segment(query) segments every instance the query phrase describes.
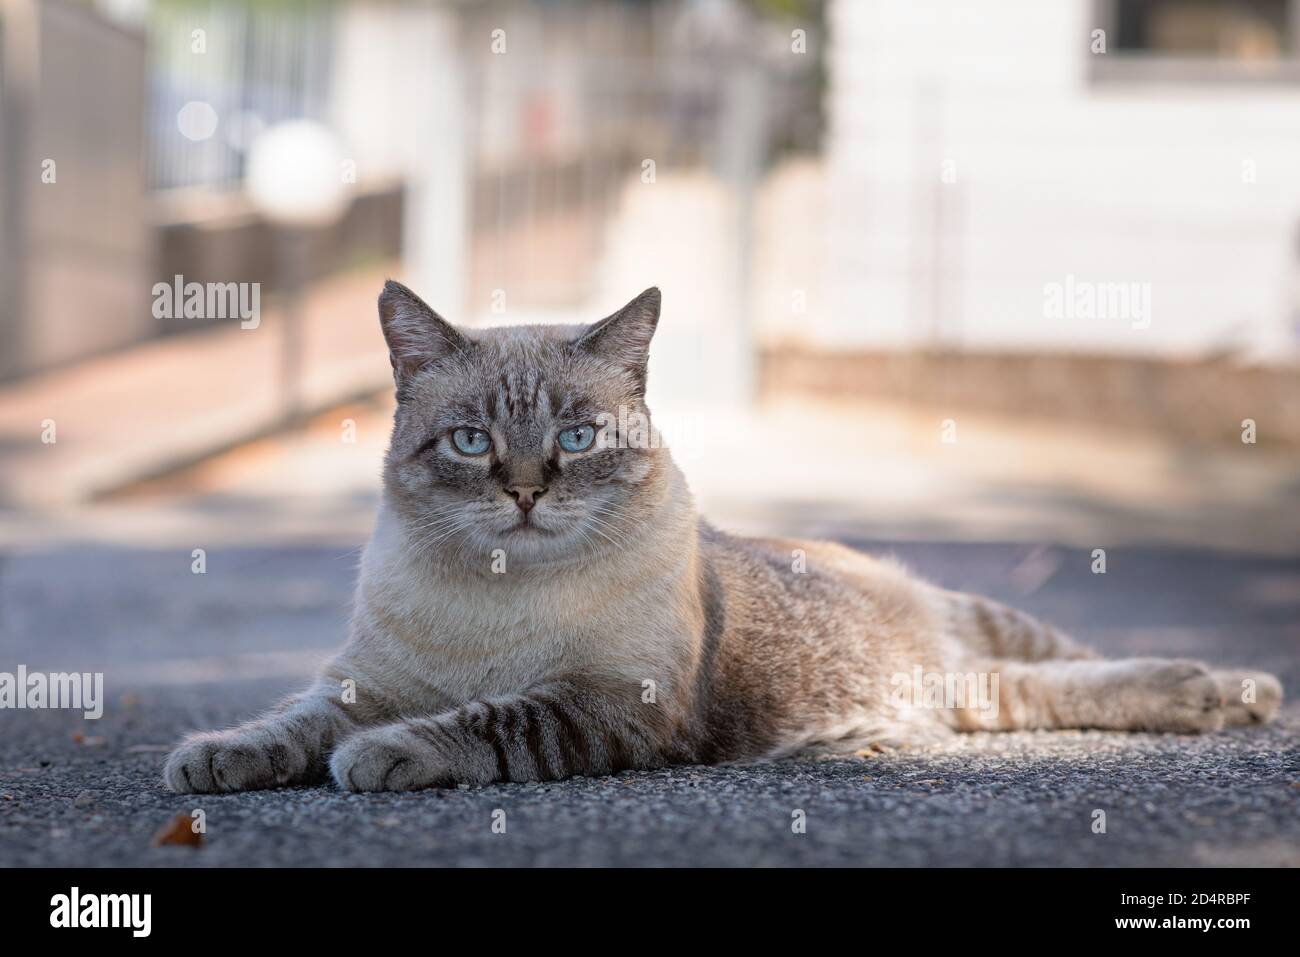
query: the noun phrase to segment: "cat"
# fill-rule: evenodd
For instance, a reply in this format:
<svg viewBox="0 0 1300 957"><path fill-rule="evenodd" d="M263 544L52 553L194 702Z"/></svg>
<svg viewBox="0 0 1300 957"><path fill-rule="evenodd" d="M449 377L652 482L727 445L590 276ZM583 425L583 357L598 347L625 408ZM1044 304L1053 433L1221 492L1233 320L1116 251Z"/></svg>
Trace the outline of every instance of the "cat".
<svg viewBox="0 0 1300 957"><path fill-rule="evenodd" d="M848 754L883 745L926 743L960 731L1083 728L1192 733L1269 720L1280 706L1283 689L1272 674L1212 671L1194 661L1145 658L1106 660L1051 627L993 601L927 584L898 565L836 544L732 537L698 517L685 481L663 444L628 435L628 421L650 421L645 401L649 348L660 314L660 292L653 287L595 325L460 329L447 322L402 284L389 281L378 301L398 398L375 530L362 558L349 641L310 688L249 725L187 737L165 761L164 782L177 792L239 791L333 779L343 790L376 791L556 779L678 764L740 762L807 754ZM984 677L976 700L946 701L970 674Z"/></svg>

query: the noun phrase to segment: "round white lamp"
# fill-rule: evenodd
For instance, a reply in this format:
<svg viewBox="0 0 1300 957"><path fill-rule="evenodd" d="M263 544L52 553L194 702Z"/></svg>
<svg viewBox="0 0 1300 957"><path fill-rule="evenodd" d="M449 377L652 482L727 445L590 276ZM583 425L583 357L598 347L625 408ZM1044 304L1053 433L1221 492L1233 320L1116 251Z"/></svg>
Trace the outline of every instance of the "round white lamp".
<svg viewBox="0 0 1300 957"><path fill-rule="evenodd" d="M326 127L311 120L295 120L271 127L254 138L248 154L245 181L246 191L255 208L276 225L297 228L321 227L336 221L346 209L349 197L343 174L344 153L341 141Z"/></svg>

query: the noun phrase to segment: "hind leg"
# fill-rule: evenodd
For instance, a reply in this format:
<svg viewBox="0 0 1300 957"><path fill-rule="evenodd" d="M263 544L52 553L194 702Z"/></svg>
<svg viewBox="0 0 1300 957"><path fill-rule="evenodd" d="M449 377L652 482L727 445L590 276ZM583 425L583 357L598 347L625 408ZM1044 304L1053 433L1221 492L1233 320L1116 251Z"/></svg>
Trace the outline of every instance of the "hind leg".
<svg viewBox="0 0 1300 957"><path fill-rule="evenodd" d="M1097 659L1097 653L1055 628L1026 613L981 596L957 592L938 592L942 619L947 622L947 632L972 656L981 658L1033 662L1053 660Z"/></svg>
<svg viewBox="0 0 1300 957"><path fill-rule="evenodd" d="M999 706L957 709L951 724L961 729L1082 728L1192 732L1215 730L1223 726L1264 723L1275 717L1283 697L1282 685L1271 673L1252 671L1213 671L1192 661L1143 658L1104 661L1096 653L1029 615L980 596L937 590L939 614L954 642L963 648L967 657L982 662L978 670L999 677Z"/></svg>
<svg viewBox="0 0 1300 957"><path fill-rule="evenodd" d="M1185 660L1139 658L1119 660L991 661L972 666L997 679L996 707L958 712L956 724L961 730L1002 730L1079 728L1188 733L1214 731L1223 727L1231 709L1225 706L1222 683L1202 664ZM1265 683L1257 680L1256 690Z"/></svg>

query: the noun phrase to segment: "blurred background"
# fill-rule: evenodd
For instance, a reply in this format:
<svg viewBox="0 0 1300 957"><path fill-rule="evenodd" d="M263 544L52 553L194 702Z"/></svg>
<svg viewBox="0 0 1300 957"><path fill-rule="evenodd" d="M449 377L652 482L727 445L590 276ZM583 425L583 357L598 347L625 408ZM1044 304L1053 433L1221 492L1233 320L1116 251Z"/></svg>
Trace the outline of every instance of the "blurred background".
<svg viewBox="0 0 1300 957"><path fill-rule="evenodd" d="M928 537L1101 543L1177 542L1291 553L1300 538L1293 451L1300 445L1300 4L1292 0L1130 0L984 4L827 0L688 0L591 3L4 0L0 215L0 492L11 533L42 541L71 516L78 535L130 503L144 527L202 517L204 508L246 506L257 533L364 536L388 414L389 373L372 306L384 276L403 278L446 316L465 324L595 320L653 283L666 295L652 372L652 404L706 505L743 525Z"/></svg>
<svg viewBox="0 0 1300 957"><path fill-rule="evenodd" d="M652 284L665 295L650 376L650 406L709 517L735 531L829 537L898 554L930 578L1016 602L1114 653L1188 654L1273 668L1296 695L1300 664L1300 0L627 0L612 2L425 0L0 0L0 667L105 670L115 705L92 733L63 715L28 716L53 732L7 754L13 764L101 745L148 773L180 731L238 721L301 682L344 635L355 561L374 519L393 388L374 303L385 277L401 278L447 318L463 324L596 321ZM63 785L69 799L81 789L77 764Z"/></svg>

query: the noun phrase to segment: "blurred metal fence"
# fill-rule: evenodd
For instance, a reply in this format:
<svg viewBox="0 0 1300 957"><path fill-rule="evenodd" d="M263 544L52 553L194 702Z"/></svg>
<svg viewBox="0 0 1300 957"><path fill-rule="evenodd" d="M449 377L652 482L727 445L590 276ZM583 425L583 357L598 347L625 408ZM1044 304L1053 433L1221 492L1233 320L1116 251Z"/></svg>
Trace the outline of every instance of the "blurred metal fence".
<svg viewBox="0 0 1300 957"><path fill-rule="evenodd" d="M328 109L335 20L338 9L335 5L223 3L213 1L156 4L149 17L150 78L148 186L155 189L182 187L235 188L242 177L247 144L260 128L291 118L323 118ZM196 104L190 120L198 129L176 131L186 104ZM217 119L211 135L195 140L185 132L204 132L205 115Z"/></svg>
<svg viewBox="0 0 1300 957"><path fill-rule="evenodd" d="M315 118L338 130L361 181L397 184L403 198L402 241L405 275L463 321L475 323L572 317L655 282L669 284L694 315L679 344L660 342L665 366L681 371L681 393L707 382L737 398L751 391L756 350L755 243L759 182L775 155L785 149L812 151L819 146L822 85L818 19L789 19L740 0L585 3L429 3L370 0L325 4L198 1L157 5L150 18L151 77L149 186L157 191L184 187L234 195L243 177L246 151L259 129L287 119ZM175 193L175 219L228 206L235 222L247 215L238 203L194 203L190 191ZM192 129L195 109L214 129Z"/></svg>
<svg viewBox="0 0 1300 957"><path fill-rule="evenodd" d="M468 168L474 172L468 214L470 227L469 296L478 303L509 284L513 299L542 307L575 303L591 292L592 277L623 190L628 184L697 169L739 198L734 245L740 250L748 240L746 215L757 179L777 148L815 149L820 135L820 78L817 58L791 58L784 22L760 20L744 4L555 4L536 7L488 5L465 12L461 32L466 78Z"/></svg>
<svg viewBox="0 0 1300 957"><path fill-rule="evenodd" d="M505 249L501 236L525 223L554 225L590 249L623 172L649 158L670 169L699 164L725 177L761 166L773 144L811 144L818 134L819 96L814 60L776 55L785 31L755 17L744 3L556 3L536 4L236 3L196 0L154 4L149 15L150 87L147 184L152 189L196 187L217 191L235 189L242 179L246 147L260 129L283 120L306 117L328 121L355 111L357 72L339 76L339 31L357 26L358 17L388 26L374 35L368 70L409 75L410 114L429 108L419 86L427 74L393 51L401 47L396 32L416 33L415 24L451 16L457 21L459 67L469 106L461 114L467 129L447 139L465 146L470 244ZM747 77L762 90L762 130L737 127L737 76ZM564 282L539 275L525 282L527 292L543 301L564 296ZM180 114L188 108L217 121L211 135L194 140ZM555 243L541 236L524 247L543 256ZM487 275L502 268L480 260L477 270ZM402 130L387 138L396 151Z"/></svg>

